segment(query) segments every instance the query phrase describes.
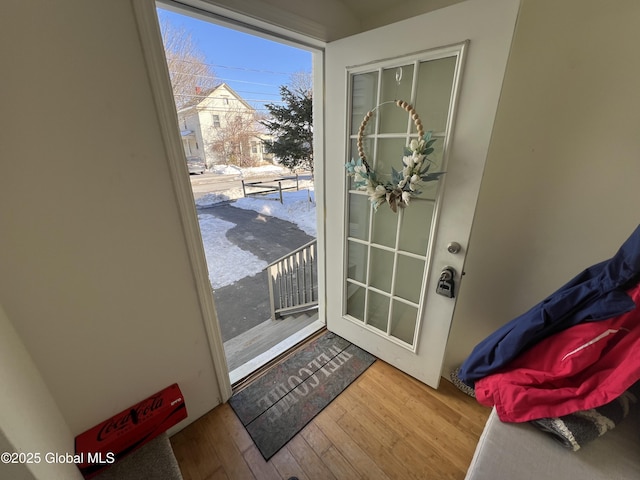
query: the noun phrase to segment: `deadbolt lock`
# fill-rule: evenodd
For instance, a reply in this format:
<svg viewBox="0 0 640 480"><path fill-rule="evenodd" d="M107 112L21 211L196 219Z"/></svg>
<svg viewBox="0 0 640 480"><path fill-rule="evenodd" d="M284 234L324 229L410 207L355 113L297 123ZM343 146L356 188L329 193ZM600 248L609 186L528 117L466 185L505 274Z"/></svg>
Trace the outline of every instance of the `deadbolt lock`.
<svg viewBox="0 0 640 480"><path fill-rule="evenodd" d="M447 250L449 253L456 254L460 252L462 248L460 244L456 242L450 242L447 247Z"/></svg>

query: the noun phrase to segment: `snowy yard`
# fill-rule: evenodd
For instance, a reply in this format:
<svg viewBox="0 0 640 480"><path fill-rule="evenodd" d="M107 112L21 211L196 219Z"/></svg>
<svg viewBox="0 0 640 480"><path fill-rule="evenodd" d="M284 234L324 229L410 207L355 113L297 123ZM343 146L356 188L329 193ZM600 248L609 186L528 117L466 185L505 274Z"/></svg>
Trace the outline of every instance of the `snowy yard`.
<svg viewBox="0 0 640 480"><path fill-rule="evenodd" d="M251 253L241 249L227 240L225 233L236 225L207 214L198 215L211 283L214 288L219 288L233 283L247 276L255 275L264 269L268 264ZM205 207L234 198L232 206L279 218L293 223L310 236L317 236L316 223L315 198L312 181L300 181L300 191L283 191L283 205L279 201L277 195L261 197L243 198L243 193L241 188L226 191L222 194L208 194L196 201L196 207ZM248 169L243 172L235 167L228 167L215 172L232 175L255 173L255 169ZM273 173L279 175L283 172L279 169Z"/></svg>

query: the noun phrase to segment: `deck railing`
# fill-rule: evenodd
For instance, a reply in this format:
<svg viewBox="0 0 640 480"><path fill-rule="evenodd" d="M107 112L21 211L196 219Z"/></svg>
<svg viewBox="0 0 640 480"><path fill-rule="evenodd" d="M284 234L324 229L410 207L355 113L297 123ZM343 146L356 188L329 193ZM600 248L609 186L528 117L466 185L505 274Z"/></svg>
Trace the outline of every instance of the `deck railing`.
<svg viewBox="0 0 640 480"><path fill-rule="evenodd" d="M274 320L281 316L312 308L318 304L317 265L317 241L313 240L285 256L271 263L267 268L271 308L271 316Z"/></svg>

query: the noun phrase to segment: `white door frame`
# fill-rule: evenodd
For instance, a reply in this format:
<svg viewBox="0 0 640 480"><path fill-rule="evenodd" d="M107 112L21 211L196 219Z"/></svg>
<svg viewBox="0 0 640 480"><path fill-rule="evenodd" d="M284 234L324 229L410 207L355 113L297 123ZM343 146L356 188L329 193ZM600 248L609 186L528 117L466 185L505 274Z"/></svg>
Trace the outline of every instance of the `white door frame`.
<svg viewBox="0 0 640 480"><path fill-rule="evenodd" d="M222 337L216 313L193 195L184 159L184 154L168 71L156 11L156 3L145 0L132 0L150 84L157 110L158 118L167 155L172 181L181 219L208 342L221 399L224 403L231 397L232 391ZM200 16L216 23L270 39L285 42L300 48L305 48L313 52L313 79L315 85L323 85L324 43L301 35L296 35L291 32L225 10L197 0L189 1L174 6L167 0L162 3L179 10L200 11ZM322 187L316 190L317 230L318 250L323 253L325 246L323 213L324 199L324 171L323 90L318 88L314 93L314 155L319 161L315 171L316 183ZM319 318L324 320L326 316L325 309L326 304L324 255L321 254L318 273L319 303Z"/></svg>

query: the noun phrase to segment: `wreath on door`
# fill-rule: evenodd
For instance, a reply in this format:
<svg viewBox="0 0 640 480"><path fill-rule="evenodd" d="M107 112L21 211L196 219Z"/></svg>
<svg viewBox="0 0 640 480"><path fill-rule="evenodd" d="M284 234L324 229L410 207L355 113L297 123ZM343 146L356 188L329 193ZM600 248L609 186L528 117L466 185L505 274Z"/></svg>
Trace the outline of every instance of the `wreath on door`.
<svg viewBox="0 0 640 480"><path fill-rule="evenodd" d="M428 172L434 163L427 157L435 150L432 146L438 139L433 139L431 131L425 133L420 117L413 106L402 100L383 103L366 113L358 131L357 145L359 160L353 159L345 164L347 174L354 180L354 187L358 190L367 192L369 199L376 211L381 204L388 203L394 214L400 208L408 207L411 198L421 194L421 182L429 182L438 180L445 172ZM405 149L402 161L402 170L391 169L391 180L382 181L371 167L366 158L363 145L364 131L375 110L386 103L392 103L408 112L416 127L419 139L413 139Z"/></svg>

